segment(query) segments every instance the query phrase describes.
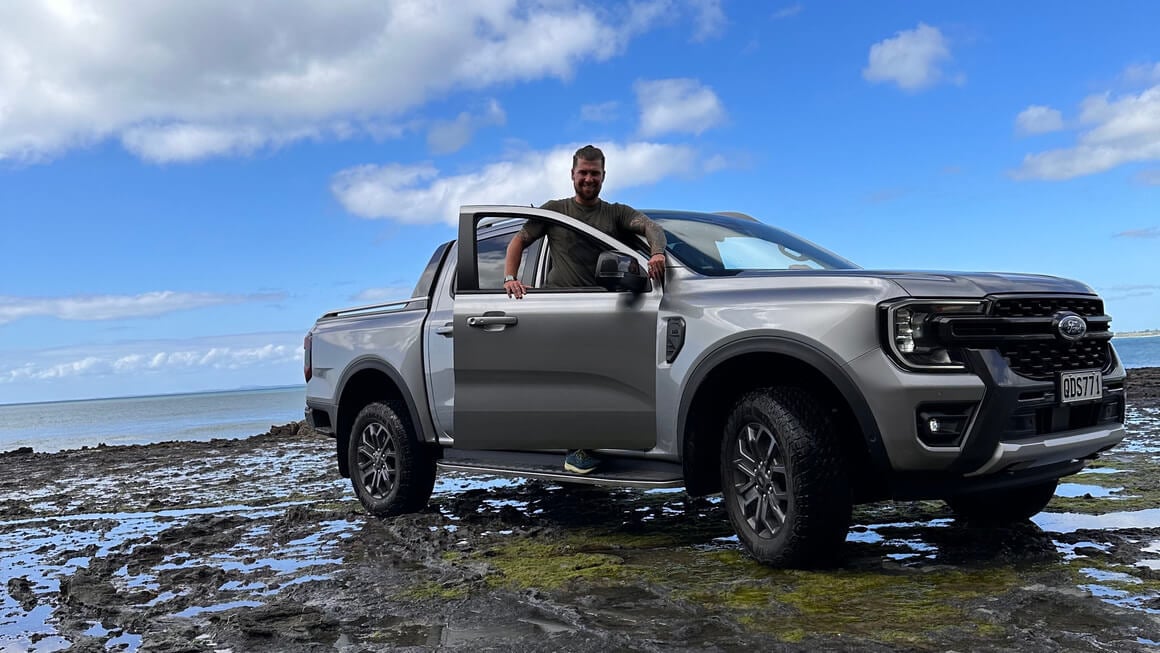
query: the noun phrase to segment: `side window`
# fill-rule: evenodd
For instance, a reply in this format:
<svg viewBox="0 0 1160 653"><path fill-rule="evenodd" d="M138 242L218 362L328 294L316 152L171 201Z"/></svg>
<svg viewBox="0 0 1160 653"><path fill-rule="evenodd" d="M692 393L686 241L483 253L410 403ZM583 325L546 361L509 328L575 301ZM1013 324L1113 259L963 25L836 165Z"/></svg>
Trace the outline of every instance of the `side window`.
<svg viewBox="0 0 1160 653"><path fill-rule="evenodd" d="M477 260L479 284L480 290L503 291L504 267L507 247L518 231L505 234L483 238L477 241ZM526 285L531 286L535 277L530 261L534 261L541 245L537 242L524 250L517 275Z"/></svg>

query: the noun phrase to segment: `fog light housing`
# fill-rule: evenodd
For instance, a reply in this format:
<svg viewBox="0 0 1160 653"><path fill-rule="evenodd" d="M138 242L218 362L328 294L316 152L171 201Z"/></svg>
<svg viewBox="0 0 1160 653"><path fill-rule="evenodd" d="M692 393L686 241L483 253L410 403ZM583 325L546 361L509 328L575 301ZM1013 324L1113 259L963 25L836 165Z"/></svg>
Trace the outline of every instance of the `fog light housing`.
<svg viewBox="0 0 1160 653"><path fill-rule="evenodd" d="M951 403L929 404L921 406L916 410L916 422L918 438L925 444L932 447L956 447L960 445L973 417L976 404L972 402L966 403Z"/></svg>
<svg viewBox="0 0 1160 653"><path fill-rule="evenodd" d="M1117 399L1116 400L1104 403L1101 410L1099 420L1101 423L1116 422L1123 422L1125 419L1124 403Z"/></svg>

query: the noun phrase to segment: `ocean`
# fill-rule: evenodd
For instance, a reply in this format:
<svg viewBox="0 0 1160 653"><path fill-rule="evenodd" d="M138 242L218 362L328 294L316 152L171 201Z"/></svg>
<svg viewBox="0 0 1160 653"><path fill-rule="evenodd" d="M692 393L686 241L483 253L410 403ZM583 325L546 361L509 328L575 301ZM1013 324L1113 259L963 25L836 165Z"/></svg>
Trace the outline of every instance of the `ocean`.
<svg viewBox="0 0 1160 653"><path fill-rule="evenodd" d="M0 452L31 446L35 451L48 452L105 444L110 445L144 444L174 440L207 440L215 438L240 438L267 432L272 425L284 424L302 419L304 404L304 386L251 390L30 404L0 405ZM1117 338L1113 343L1127 368L1160 367L1160 336Z"/></svg>
<svg viewBox="0 0 1160 653"><path fill-rule="evenodd" d="M206 441L216 438L241 438L267 432L272 425L280 425L303 419L305 387L298 386L278 388L27 404L0 405L0 452L30 446L38 452L52 452L86 446L144 444L174 440Z"/></svg>

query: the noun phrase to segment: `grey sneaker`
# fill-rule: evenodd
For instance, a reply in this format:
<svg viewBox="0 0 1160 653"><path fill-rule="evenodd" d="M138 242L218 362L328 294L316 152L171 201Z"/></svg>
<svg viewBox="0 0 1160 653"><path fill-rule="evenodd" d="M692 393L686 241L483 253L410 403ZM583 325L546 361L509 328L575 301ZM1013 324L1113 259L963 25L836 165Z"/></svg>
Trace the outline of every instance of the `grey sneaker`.
<svg viewBox="0 0 1160 653"><path fill-rule="evenodd" d="M586 474L594 470L599 464L599 459L591 455L585 450L578 450L570 451L565 458L564 465L565 470L580 474Z"/></svg>

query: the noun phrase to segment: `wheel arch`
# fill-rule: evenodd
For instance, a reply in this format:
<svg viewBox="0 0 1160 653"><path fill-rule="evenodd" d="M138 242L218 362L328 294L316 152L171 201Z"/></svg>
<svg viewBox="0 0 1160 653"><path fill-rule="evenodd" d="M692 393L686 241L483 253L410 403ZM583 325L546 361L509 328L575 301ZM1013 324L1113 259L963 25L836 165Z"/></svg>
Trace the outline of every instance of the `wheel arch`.
<svg viewBox="0 0 1160 653"><path fill-rule="evenodd" d="M416 433L421 442L425 440L415 402L401 374L391 365L384 360L374 356L365 356L355 360L347 367L339 384L337 415L335 427L337 460L340 474L348 478L350 473L346 453L351 435L351 429L358 414L365 405L377 401L402 401L406 408L411 426L421 432Z"/></svg>
<svg viewBox="0 0 1160 653"><path fill-rule="evenodd" d="M846 370L817 344L780 335L742 336L722 344L696 362L682 393L677 424L687 491L695 496L719 492L720 441L731 407L746 390L789 382L821 394L833 409L848 453L847 459L857 495L867 498L884 495L883 481L889 466L879 429L868 403Z"/></svg>

